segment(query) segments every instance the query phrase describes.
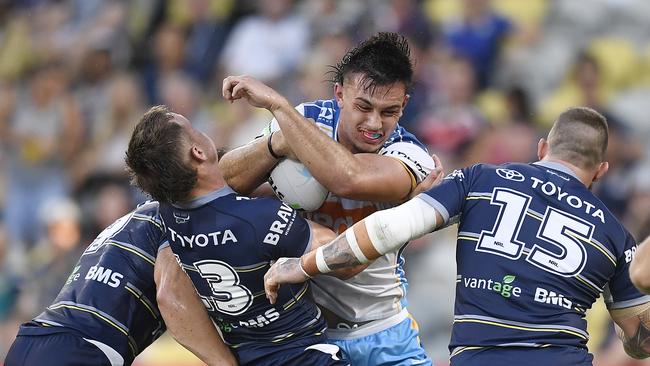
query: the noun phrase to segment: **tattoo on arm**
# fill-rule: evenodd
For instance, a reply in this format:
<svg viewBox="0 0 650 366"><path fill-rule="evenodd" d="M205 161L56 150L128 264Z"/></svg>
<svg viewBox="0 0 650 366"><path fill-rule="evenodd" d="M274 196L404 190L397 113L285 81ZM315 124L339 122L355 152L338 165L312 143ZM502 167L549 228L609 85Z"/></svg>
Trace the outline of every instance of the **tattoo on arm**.
<svg viewBox="0 0 650 366"><path fill-rule="evenodd" d="M619 336L623 342L624 348L628 355L636 359L643 359L650 356L650 315L647 311L638 315L640 322L636 333L631 337L627 338L621 330Z"/></svg>
<svg viewBox="0 0 650 366"><path fill-rule="evenodd" d="M353 252L344 234L341 234L331 243L323 248L323 256L329 268L333 270L356 266L361 264Z"/></svg>

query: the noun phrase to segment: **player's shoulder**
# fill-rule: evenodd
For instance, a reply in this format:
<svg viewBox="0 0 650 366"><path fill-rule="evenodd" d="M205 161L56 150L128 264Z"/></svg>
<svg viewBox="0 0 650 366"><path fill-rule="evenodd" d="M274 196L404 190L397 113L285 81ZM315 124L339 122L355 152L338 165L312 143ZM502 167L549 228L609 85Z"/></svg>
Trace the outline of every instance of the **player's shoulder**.
<svg viewBox="0 0 650 366"><path fill-rule="evenodd" d="M241 220L251 223L254 226L258 226L258 224L266 224L267 222L275 220L278 214L283 215L288 214L293 217L297 215L297 211L274 197L250 197L234 194L227 197L230 202L228 204L228 209L226 213Z"/></svg>
<svg viewBox="0 0 650 366"><path fill-rule="evenodd" d="M153 200L148 200L137 205L137 206L133 212L133 214L136 214L144 216L159 217L159 210L160 206L158 202Z"/></svg>
<svg viewBox="0 0 650 366"><path fill-rule="evenodd" d="M308 102L304 102L298 105L296 108L302 115L309 119L312 119L315 123L331 127L333 127L338 119L339 111L338 103L333 99L329 100L317 100Z"/></svg>

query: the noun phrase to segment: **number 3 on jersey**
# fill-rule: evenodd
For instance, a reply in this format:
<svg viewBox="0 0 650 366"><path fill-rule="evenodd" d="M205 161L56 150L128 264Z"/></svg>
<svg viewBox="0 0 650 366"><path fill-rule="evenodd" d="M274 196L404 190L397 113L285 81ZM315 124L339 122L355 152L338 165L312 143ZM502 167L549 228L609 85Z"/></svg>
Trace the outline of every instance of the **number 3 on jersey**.
<svg viewBox="0 0 650 366"><path fill-rule="evenodd" d="M201 296L204 303L209 311L219 311L231 315L238 315L246 311L252 303L253 298L249 289L241 285L239 277L236 271L226 263L218 260L203 260L194 262L194 266L198 271L202 278L206 279L214 296L209 297Z"/></svg>
<svg viewBox="0 0 650 366"><path fill-rule="evenodd" d="M594 231L594 225L575 216L551 207L547 207L536 237L546 243L552 244L558 249L554 251L543 248L538 244L533 245L526 259L530 263L544 270L565 277L571 277L580 273L585 266L587 253L582 242L590 242ZM518 259L524 251L525 244L517 239L531 200L530 196L505 188L495 188L492 195L491 204L500 206L500 210L493 229L489 232L484 230L479 239L476 250L505 257L514 260Z"/></svg>

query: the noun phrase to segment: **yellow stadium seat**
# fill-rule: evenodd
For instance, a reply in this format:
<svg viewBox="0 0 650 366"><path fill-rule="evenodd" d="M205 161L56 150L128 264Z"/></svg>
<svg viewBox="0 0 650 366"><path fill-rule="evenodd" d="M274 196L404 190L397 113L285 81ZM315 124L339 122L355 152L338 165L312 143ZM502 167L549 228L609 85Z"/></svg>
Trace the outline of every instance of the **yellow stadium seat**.
<svg viewBox="0 0 650 366"><path fill-rule="evenodd" d="M548 11L549 5L547 0L528 0L524 1L518 0L495 0L493 3L496 11L501 14L507 17L516 23L523 25L537 25L543 21Z"/></svg>
<svg viewBox="0 0 650 366"><path fill-rule="evenodd" d="M424 7L425 12L431 20L437 23L446 23L459 16L461 11L462 2L458 0L426 0Z"/></svg>
<svg viewBox="0 0 650 366"><path fill-rule="evenodd" d="M519 25L536 25L542 22L547 13L549 6L548 0L494 0L492 4L495 11L507 17ZM463 4L462 0L427 0L424 5L425 10L427 14L433 21L443 23L460 16Z"/></svg>
<svg viewBox="0 0 650 366"><path fill-rule="evenodd" d="M507 110L506 99L502 92L493 89L489 89L482 92L476 97L475 104L486 117L491 124L496 125L500 124L506 119L508 111Z"/></svg>
<svg viewBox="0 0 650 366"><path fill-rule="evenodd" d="M613 38L600 38L592 41L588 49L589 54L595 58L599 64L601 69L603 83L607 89L618 90L632 85L634 81L640 77L639 73L640 69L640 60L634 47L627 39Z"/></svg>
<svg viewBox="0 0 650 366"><path fill-rule="evenodd" d="M643 56L640 73L639 82L641 84L644 86L650 86L650 43L646 45Z"/></svg>

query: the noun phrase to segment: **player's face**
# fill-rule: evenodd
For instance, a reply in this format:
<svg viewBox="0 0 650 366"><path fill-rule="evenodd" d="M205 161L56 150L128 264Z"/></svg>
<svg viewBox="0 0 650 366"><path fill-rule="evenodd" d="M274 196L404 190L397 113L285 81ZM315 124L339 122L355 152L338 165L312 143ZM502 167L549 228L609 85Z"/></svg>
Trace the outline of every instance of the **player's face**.
<svg viewBox="0 0 650 366"><path fill-rule="evenodd" d="M396 126L408 99L406 92L406 86L400 82L371 89L365 89L361 73L347 77L343 85L336 84L335 89L336 99L341 109L337 133L339 141L349 150L354 153L364 152L369 153L377 152L392 133Z"/></svg>
<svg viewBox="0 0 650 366"><path fill-rule="evenodd" d="M217 150L215 145L212 139L204 133L196 129L192 126L191 122L181 115L176 113L171 113L173 117L170 122L176 123L182 126L184 130L188 135L194 144L201 148L206 155L208 160L211 162L216 162L217 158Z"/></svg>

